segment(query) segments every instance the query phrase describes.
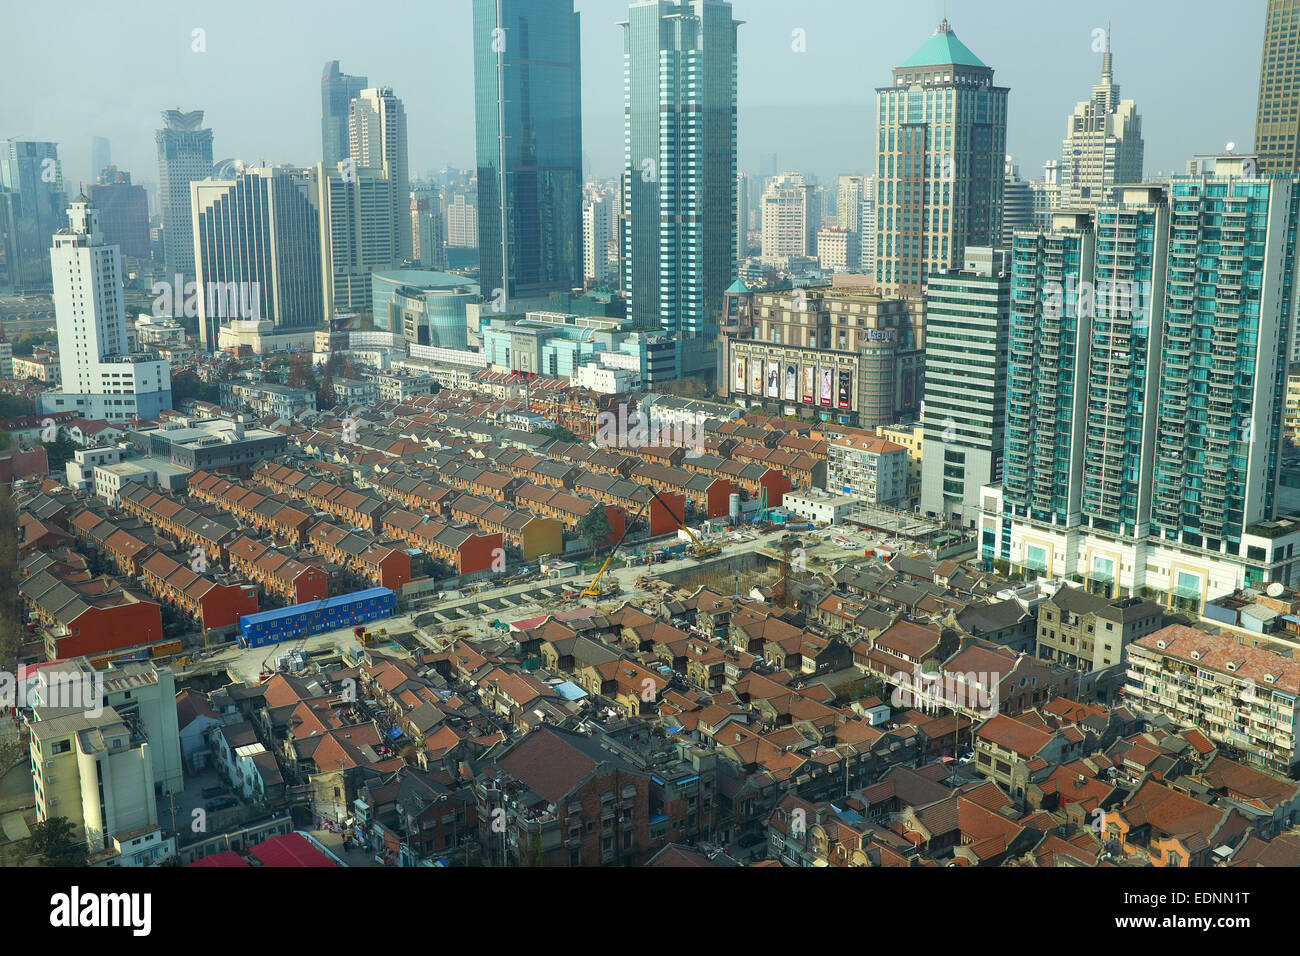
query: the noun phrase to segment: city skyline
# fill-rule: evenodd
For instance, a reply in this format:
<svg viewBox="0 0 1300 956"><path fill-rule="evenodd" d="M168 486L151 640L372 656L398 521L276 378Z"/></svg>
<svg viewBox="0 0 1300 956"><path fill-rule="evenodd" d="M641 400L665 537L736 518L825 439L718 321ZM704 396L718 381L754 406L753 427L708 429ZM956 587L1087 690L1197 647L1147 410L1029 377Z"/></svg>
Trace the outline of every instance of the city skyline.
<svg viewBox="0 0 1300 956"><path fill-rule="evenodd" d="M105 24L101 42L149 55L128 56L113 74L89 85L77 72L55 73L52 62L17 43L0 41L16 82L6 115L6 134L18 139L58 141L67 182L93 182L97 171L88 169L92 136L109 138L116 164L142 183L152 178L151 139L160 108L203 109L215 134L215 156L238 156L248 164L314 165L320 159L320 63L338 59L343 69L398 90L408 109L412 179L443 167L474 167L472 20L469 4L411 11L405 35L446 38L436 58L391 56L392 40L373 41L343 18L321 17L309 32L287 11L257 8L267 29L234 37L198 16L149 3L133 20ZM1097 33L1111 26L1116 70L1145 117L1146 174L1178 172L1193 154L1252 145L1265 3L1226 18L1206 1L1186 4L1176 20L1157 7L1043 10L1030 3L954 2L946 4L953 27L1009 87L1008 148L1028 178L1038 178L1044 161L1059 157L1064 118L1097 80L1102 55ZM735 0L734 16L744 24L738 32L739 168L751 172L762 154L777 152L782 169L798 169L827 182L839 173L874 171L875 88L888 81L892 66L926 40L944 15L944 2L931 0L886 12L884 4L822 1L799 11L767 0ZM582 18L583 175L616 176L621 165L621 41L617 25L628 13L623 0L578 0L574 7ZM1186 72L1188 50L1236 67ZM34 11L18 10L10 37L17 39ZM817 128L818 138L791 136L797 128ZM273 101L260 95L268 84L279 92ZM418 29L425 15L432 34ZM1212 43L1203 26L1215 23Z"/></svg>

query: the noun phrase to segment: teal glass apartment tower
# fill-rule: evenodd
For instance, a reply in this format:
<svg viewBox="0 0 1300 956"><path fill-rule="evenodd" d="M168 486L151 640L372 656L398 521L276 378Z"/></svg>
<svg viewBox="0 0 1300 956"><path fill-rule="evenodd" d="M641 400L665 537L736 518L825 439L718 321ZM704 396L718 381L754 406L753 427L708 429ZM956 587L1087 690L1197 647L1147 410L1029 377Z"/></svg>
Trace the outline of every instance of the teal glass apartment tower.
<svg viewBox="0 0 1300 956"><path fill-rule="evenodd" d="M5 281L16 291L49 290L52 286L49 252L53 234L66 225L65 209L66 201L56 143L2 139L0 143L0 251L7 269L0 281Z"/></svg>
<svg viewBox="0 0 1300 956"><path fill-rule="evenodd" d="M335 169L338 163L349 157L349 110L351 101L359 96L362 90L369 86L368 77L349 75L341 72L338 60L326 62L321 75L322 122L322 160L327 170Z"/></svg>
<svg viewBox="0 0 1300 956"><path fill-rule="evenodd" d="M875 191L876 214L875 273L878 286L890 294L920 294L929 275L961 267L966 246L993 246L1001 241L1008 89L993 85L994 72L957 38L946 18L922 47L893 72L893 85L877 89L878 133Z"/></svg>
<svg viewBox="0 0 1300 956"><path fill-rule="evenodd" d="M1198 157L1195 174L1174 177L1169 186L1124 186L1094 213L1058 211L1050 232L1017 232L1014 245L1005 468L1001 510L1011 521L1008 561L1019 569L1075 581L1106 596L1149 596L1175 608L1194 610L1243 586L1296 583L1300 551L1300 520L1279 520L1278 493L1287 356L1296 304L1294 249L1297 214L1297 181L1288 177L1258 178L1252 156Z"/></svg>
<svg viewBox="0 0 1300 956"><path fill-rule="evenodd" d="M737 137L736 115L737 27L730 4L721 0L639 0L631 4L624 30L625 134L625 181L622 243L623 286L628 296L628 314L638 328L661 327L675 341L678 375L713 374L719 321L725 291L735 278Z"/></svg>
<svg viewBox="0 0 1300 956"><path fill-rule="evenodd" d="M474 53L480 271L479 284L485 297L525 298L581 288L583 281L580 44L580 20L571 0L474 0Z"/></svg>

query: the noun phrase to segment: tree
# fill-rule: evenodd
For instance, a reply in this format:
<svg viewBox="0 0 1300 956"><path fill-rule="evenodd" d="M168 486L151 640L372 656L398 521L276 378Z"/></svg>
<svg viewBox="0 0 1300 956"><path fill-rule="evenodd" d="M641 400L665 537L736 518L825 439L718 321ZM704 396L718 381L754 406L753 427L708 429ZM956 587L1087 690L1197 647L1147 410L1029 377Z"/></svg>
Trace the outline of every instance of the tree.
<svg viewBox="0 0 1300 956"><path fill-rule="evenodd" d="M42 865L54 867L73 867L86 865L88 853L86 843L76 841L73 826L66 817L53 817L36 824L32 832L31 845L41 856Z"/></svg>
<svg viewBox="0 0 1300 956"><path fill-rule="evenodd" d="M593 550L602 545L609 543L613 535L604 506L596 505L589 510L578 522L575 529L581 539Z"/></svg>
<svg viewBox="0 0 1300 956"><path fill-rule="evenodd" d="M59 428L56 440L52 442L39 442L46 450L50 473L54 473L63 471L65 464L72 459L77 447L67 434L65 429Z"/></svg>
<svg viewBox="0 0 1300 956"><path fill-rule="evenodd" d="M286 383L290 387L308 389L315 392L318 388L318 382L313 369L310 355L305 355L300 357L296 356L291 361Z"/></svg>
<svg viewBox="0 0 1300 956"><path fill-rule="evenodd" d="M11 395L0 395L0 418L21 417L34 414L35 410L34 399Z"/></svg>
<svg viewBox="0 0 1300 956"><path fill-rule="evenodd" d="M6 431L0 430L0 450L5 450L11 447L13 439L11 434Z"/></svg>
<svg viewBox="0 0 1300 956"><path fill-rule="evenodd" d="M534 433L556 439L561 441L573 443L579 441L579 436L567 429L559 426L550 426L536 429Z"/></svg>
<svg viewBox="0 0 1300 956"><path fill-rule="evenodd" d="M200 398L203 391L203 384L192 370L182 370L171 374L171 386L173 406L178 407L186 402Z"/></svg>
<svg viewBox="0 0 1300 956"><path fill-rule="evenodd" d="M331 379L327 373L320 386L317 392L316 399L316 405L318 409L324 410L334 408L338 403L337 393L335 391Z"/></svg>

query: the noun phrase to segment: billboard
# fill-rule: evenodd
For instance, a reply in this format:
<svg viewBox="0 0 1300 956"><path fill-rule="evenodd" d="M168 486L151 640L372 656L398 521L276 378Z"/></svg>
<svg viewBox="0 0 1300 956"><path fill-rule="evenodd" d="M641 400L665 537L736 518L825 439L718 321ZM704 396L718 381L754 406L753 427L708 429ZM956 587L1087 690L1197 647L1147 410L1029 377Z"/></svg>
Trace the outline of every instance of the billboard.
<svg viewBox="0 0 1300 956"><path fill-rule="evenodd" d="M749 360L750 382L749 394L757 397L761 397L763 393L763 373L761 360L755 357L751 356Z"/></svg>
<svg viewBox="0 0 1300 956"><path fill-rule="evenodd" d="M838 372L839 379L838 384L838 408L843 409L847 409L851 408L851 371L843 369Z"/></svg>
<svg viewBox="0 0 1300 956"><path fill-rule="evenodd" d="M802 402L810 404L815 401L816 377L816 367L812 365L804 365L802 371L803 378L802 387Z"/></svg>
<svg viewBox="0 0 1300 956"><path fill-rule="evenodd" d="M745 362L744 357L737 357L735 360L735 380L734 387L735 391L742 393L746 391Z"/></svg>
<svg viewBox="0 0 1300 956"><path fill-rule="evenodd" d="M784 396L785 400L793 402L797 400L797 365L792 362L787 362L785 366L785 383Z"/></svg>
<svg viewBox="0 0 1300 956"><path fill-rule="evenodd" d="M820 404L824 406L829 406L833 404L833 369L822 367L820 370L820 392L819 396Z"/></svg>
<svg viewBox="0 0 1300 956"><path fill-rule="evenodd" d="M779 362L775 360L769 360L767 363L767 396L773 398L779 398L780 391L779 372Z"/></svg>

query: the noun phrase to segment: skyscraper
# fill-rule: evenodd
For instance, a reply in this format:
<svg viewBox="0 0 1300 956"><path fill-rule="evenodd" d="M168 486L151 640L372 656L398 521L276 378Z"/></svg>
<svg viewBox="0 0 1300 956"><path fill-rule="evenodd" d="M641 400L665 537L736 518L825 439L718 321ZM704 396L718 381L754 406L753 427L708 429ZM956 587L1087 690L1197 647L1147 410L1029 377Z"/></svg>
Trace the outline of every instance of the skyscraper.
<svg viewBox="0 0 1300 956"><path fill-rule="evenodd" d="M837 223L839 227L856 232L860 229L862 195L865 176L851 175L839 175L837 188L836 207Z"/></svg>
<svg viewBox="0 0 1300 956"><path fill-rule="evenodd" d="M762 262L772 264L791 256L812 257L817 255L817 236L820 226L820 212L813 187L805 182L803 176L796 172L787 172L771 180L762 197Z"/></svg>
<svg viewBox="0 0 1300 956"><path fill-rule="evenodd" d="M980 488L1001 478L1005 424L1007 353L1010 311L1011 259L1008 249L968 247L963 269L932 275L927 285L921 509L926 513L971 529L977 524L980 506Z"/></svg>
<svg viewBox="0 0 1300 956"><path fill-rule="evenodd" d="M64 211L66 199L63 187L62 169L55 143L0 139L0 239L9 274L9 283L17 290L42 290L51 288L51 263L49 253L51 237L66 222Z"/></svg>
<svg viewBox="0 0 1300 956"><path fill-rule="evenodd" d="M318 325L326 318L326 302L322 293L322 247L317 189L312 171L286 167L249 167L230 180L206 180L192 184L192 240L196 254L200 339L209 352L217 348L220 327L235 319L267 320L277 328L300 328Z"/></svg>
<svg viewBox="0 0 1300 956"><path fill-rule="evenodd" d="M369 84L368 77L348 75L340 71L339 60L326 62L321 77L322 117L322 161L327 169L335 169L338 163L349 157L349 116L350 104Z"/></svg>
<svg viewBox="0 0 1300 956"><path fill-rule="evenodd" d="M1008 89L992 85L994 73L958 39L946 19L920 49L893 72L893 85L878 89L878 132L876 178L876 280L882 290L911 295L921 292L929 274L959 267L966 247L997 245L1001 231Z"/></svg>
<svg viewBox="0 0 1300 956"><path fill-rule="evenodd" d="M863 181L860 205L860 222L859 231L861 262L861 271L869 276L874 276L876 268L876 241L877 237L875 192L876 188L876 176L866 176Z"/></svg>
<svg viewBox="0 0 1300 956"><path fill-rule="evenodd" d="M639 325L659 325L674 338L679 374L712 373L715 366L714 348L725 291L735 277L736 227L736 41L738 24L726 0L635 0L624 23L625 105L625 162L624 281L630 317Z"/></svg>
<svg viewBox="0 0 1300 956"><path fill-rule="evenodd" d="M736 258L738 262L746 257L748 250L749 194L749 179L746 173L741 172L737 174L736 189Z"/></svg>
<svg viewBox="0 0 1300 956"><path fill-rule="evenodd" d="M167 266L188 280L195 275L195 256L190 187L192 182L209 178L213 163L213 132L202 127L204 111L163 110L163 128L155 132L159 170L159 201L163 223L163 252Z"/></svg>
<svg viewBox="0 0 1300 956"><path fill-rule="evenodd" d="M1030 229L1034 224L1034 192L1030 184L1021 178L1019 167L1010 156L1006 156L1003 194L1003 223L1001 233L1001 243L1009 248L1015 231Z"/></svg>
<svg viewBox="0 0 1300 956"><path fill-rule="evenodd" d="M583 276L581 91L580 72L580 20L571 0L474 0L476 140L477 144L480 287L487 298L500 288L507 299L531 297L581 287Z"/></svg>
<svg viewBox="0 0 1300 956"><path fill-rule="evenodd" d="M446 227L440 192L436 185L424 184L411 188L411 223L413 242L413 258L426 269L440 271L446 268Z"/></svg>
<svg viewBox="0 0 1300 956"><path fill-rule="evenodd" d="M1297 32L1300 28L1300 0L1268 0L1265 18L1265 31L1262 49L1255 133L1255 151L1262 173L1300 174L1300 72L1296 65L1296 57L1300 50Z"/></svg>
<svg viewBox="0 0 1300 956"><path fill-rule="evenodd" d="M132 184L130 174L109 165L100 171L97 183L88 187L89 199L99 213L100 226L106 243L119 245L122 255L142 259L150 259L151 253L147 196L142 186Z"/></svg>
<svg viewBox="0 0 1300 956"><path fill-rule="evenodd" d="M385 175L391 183L390 206L391 229L395 239L396 258L400 261L409 261L413 254L410 224L408 159L406 117L402 103L390 87L364 89L350 104L348 133L350 157L356 169L371 169Z"/></svg>
<svg viewBox="0 0 1300 956"><path fill-rule="evenodd" d="M1010 562L1031 572L1082 579L1091 590L1110 595L1157 593L1168 606L1193 609L1240 586L1296 580L1300 532L1276 523L1285 368L1296 299L1294 236L1297 219L1297 182L1289 178L1258 178L1250 156L1220 156L1200 161L1196 175L1173 177L1169 186L1124 186L1116 200L1092 212L1061 210L1047 234L1019 232L1015 237L1003 512L1011 518Z"/></svg>
<svg viewBox="0 0 1300 956"><path fill-rule="evenodd" d="M84 195L76 196L67 213L68 227L56 233L50 253L53 269L54 298L62 390L41 395L41 407L44 412L76 411L85 418L119 421L155 417L171 404L170 363L133 354L128 351L119 247L106 242L98 224L98 211Z"/></svg>
<svg viewBox="0 0 1300 956"><path fill-rule="evenodd" d="M615 214L612 201L598 196L584 201L582 211L583 223L584 279L602 284L610 278L609 245L614 226Z"/></svg>
<svg viewBox="0 0 1300 956"><path fill-rule="evenodd" d="M312 202L319 213L320 256L324 304L332 314L365 311L371 307L371 275L373 271L390 269L397 265L398 234L392 216L394 186L386 170L360 166L351 171L326 167L322 162L311 172L316 194ZM408 214L404 222L407 236L411 236L411 218L408 198Z"/></svg>
<svg viewBox="0 0 1300 956"><path fill-rule="evenodd" d="M1114 186L1135 183L1142 181L1144 148L1140 119L1133 100L1120 100L1120 86L1113 81L1110 35L1107 31L1101 79L1093 88L1090 100L1079 102L1067 123L1067 134L1063 144L1063 154L1060 203L1063 207L1090 208L1110 200Z"/></svg>
<svg viewBox="0 0 1300 956"><path fill-rule="evenodd" d="M93 136L91 143L91 175L97 178L104 169L112 164L110 140L105 137Z"/></svg>
<svg viewBox="0 0 1300 956"><path fill-rule="evenodd" d="M472 248L478 246L478 225L477 208L464 192L459 192L452 197L446 208L447 234L447 244L449 248Z"/></svg>

